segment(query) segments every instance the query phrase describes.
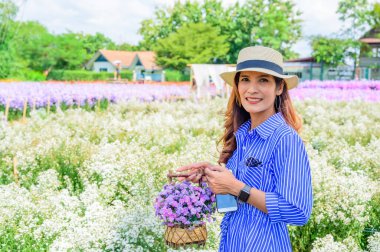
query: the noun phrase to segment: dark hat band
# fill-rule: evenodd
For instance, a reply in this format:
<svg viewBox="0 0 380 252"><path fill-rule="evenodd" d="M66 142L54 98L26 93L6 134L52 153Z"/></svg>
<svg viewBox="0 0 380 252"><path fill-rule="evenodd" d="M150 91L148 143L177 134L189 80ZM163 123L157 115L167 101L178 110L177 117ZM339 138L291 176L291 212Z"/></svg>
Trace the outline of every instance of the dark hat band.
<svg viewBox="0 0 380 252"><path fill-rule="evenodd" d="M240 71L249 68L262 68L270 70L282 75L283 75L283 68L278 65L274 63L268 61L262 60L249 60L245 61L238 63L236 67L236 71Z"/></svg>

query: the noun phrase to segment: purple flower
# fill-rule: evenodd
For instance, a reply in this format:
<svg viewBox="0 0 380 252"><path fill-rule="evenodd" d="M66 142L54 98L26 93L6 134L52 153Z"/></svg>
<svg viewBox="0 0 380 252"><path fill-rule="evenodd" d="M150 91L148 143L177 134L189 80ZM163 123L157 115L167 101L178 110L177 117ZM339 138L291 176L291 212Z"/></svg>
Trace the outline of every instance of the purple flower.
<svg viewBox="0 0 380 252"><path fill-rule="evenodd" d="M175 208L177 208L179 205L177 201L173 201L169 203L171 204L170 205Z"/></svg>
<svg viewBox="0 0 380 252"><path fill-rule="evenodd" d="M209 188L206 187L206 184L202 184L201 187L194 185L186 181L178 184L174 184L164 185L163 189L159 194L155 200L155 213L163 222L163 224L172 226L177 225L182 225L193 226L203 222L203 220L212 220L211 214L215 212L215 197Z"/></svg>

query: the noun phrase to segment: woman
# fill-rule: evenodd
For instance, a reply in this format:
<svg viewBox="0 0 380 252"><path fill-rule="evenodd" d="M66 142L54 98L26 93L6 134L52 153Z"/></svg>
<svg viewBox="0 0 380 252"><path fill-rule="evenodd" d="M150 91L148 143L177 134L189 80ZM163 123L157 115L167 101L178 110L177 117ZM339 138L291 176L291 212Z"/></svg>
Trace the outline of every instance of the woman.
<svg viewBox="0 0 380 252"><path fill-rule="evenodd" d="M223 147L219 159L219 164L225 164L225 167L204 162L181 167L176 171L190 171L190 175L187 179L192 181L205 180L215 194L232 194L239 199L238 210L226 213L221 224L221 239L219 251L291 251L292 249L286 224L299 225L306 224L310 216L312 208L312 192L310 168L307 154L303 142L298 134L301 127L301 121L296 113L289 96L288 90L298 85L298 77L283 74L283 59L280 53L270 48L259 46L243 48L239 54L236 71L223 73L220 75L233 89L226 112L225 132L221 140Z"/></svg>

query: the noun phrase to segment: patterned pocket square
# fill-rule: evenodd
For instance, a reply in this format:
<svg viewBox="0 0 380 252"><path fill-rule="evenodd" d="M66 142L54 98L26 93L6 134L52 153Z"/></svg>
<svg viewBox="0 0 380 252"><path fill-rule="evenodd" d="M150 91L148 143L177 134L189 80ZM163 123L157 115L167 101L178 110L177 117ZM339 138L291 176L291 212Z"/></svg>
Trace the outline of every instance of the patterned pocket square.
<svg viewBox="0 0 380 252"><path fill-rule="evenodd" d="M251 168L260 166L262 163L261 161L253 157L249 157L248 159L247 157L246 163L245 161L246 166Z"/></svg>

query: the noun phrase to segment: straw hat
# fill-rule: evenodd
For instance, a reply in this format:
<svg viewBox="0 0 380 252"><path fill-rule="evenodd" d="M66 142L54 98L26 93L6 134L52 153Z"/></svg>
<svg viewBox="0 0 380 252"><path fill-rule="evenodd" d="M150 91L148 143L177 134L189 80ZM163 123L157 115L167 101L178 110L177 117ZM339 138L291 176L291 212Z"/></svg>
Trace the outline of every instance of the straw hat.
<svg viewBox="0 0 380 252"><path fill-rule="evenodd" d="M297 86L299 81L297 76L293 75L285 75L283 72L283 57L281 53L273 49L267 47L259 46L253 46L242 49L239 54L236 67L236 71L229 72L225 72L220 74L221 78L229 84L234 86L234 79L237 72L248 71L255 71L272 75L283 79L287 84L288 89L291 89Z"/></svg>

